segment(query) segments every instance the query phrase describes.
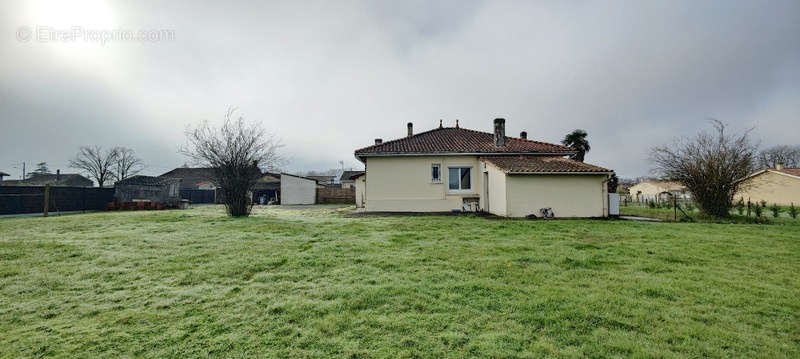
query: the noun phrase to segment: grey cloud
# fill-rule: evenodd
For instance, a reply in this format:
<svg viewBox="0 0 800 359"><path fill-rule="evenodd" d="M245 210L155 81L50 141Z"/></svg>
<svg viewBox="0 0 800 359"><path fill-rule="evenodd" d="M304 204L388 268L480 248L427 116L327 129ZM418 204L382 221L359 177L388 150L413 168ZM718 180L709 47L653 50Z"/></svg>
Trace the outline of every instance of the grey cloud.
<svg viewBox="0 0 800 359"><path fill-rule="evenodd" d="M441 117L450 125L457 117L465 127L489 131L492 117L506 116L510 134L525 129L532 138L555 142L576 127L588 130L593 148L586 160L615 169L623 176L646 175L648 147L707 127L706 118L714 116L741 130L755 126L755 133L764 144L796 143L799 137L790 130L800 115L800 3L792 1L620 2L390 2L244 2L201 4L193 2L111 2L115 23L128 28L174 28L176 40L142 44L114 43L77 52L57 50L55 44L19 43L12 37L17 26L28 23L24 2L3 3L0 44L4 58L0 65L0 170L8 171L6 165L23 160L63 164L81 143L122 144L135 148L157 174L186 161L177 152L186 126L201 120L219 121L227 106L234 105L282 139L291 171L335 167L340 159L357 168L352 152L378 138L402 137L406 122L413 121L418 131L436 126Z"/></svg>

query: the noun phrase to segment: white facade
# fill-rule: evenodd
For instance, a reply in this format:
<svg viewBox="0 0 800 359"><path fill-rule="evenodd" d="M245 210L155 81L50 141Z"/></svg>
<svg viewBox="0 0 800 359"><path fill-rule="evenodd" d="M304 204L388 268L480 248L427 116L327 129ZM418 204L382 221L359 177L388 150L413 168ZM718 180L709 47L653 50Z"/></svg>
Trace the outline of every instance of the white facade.
<svg viewBox="0 0 800 359"><path fill-rule="evenodd" d="M315 204L316 200L316 189L317 185L316 181L311 179L287 174L281 174L280 184L281 194L281 205Z"/></svg>

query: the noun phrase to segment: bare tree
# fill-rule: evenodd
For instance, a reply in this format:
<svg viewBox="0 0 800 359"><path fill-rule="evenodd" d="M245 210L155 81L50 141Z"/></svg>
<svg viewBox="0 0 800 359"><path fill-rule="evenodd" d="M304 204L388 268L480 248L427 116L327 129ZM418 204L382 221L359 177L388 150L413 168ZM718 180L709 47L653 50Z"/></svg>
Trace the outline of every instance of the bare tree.
<svg viewBox="0 0 800 359"><path fill-rule="evenodd" d="M117 147L112 150L116 152L116 160L113 166L113 176L116 181L121 181L125 179L138 174L145 168L142 160L136 156L135 151L132 149L124 147Z"/></svg>
<svg viewBox="0 0 800 359"><path fill-rule="evenodd" d="M103 187L106 182L112 179L113 175L113 168L117 159L117 152L115 148L105 151L99 146L82 146L75 158L69 161L70 167L79 169L97 182L99 187Z"/></svg>
<svg viewBox="0 0 800 359"><path fill-rule="evenodd" d="M800 167L800 146L777 145L761 151L758 156L758 163L761 168L775 168L778 164L788 167Z"/></svg>
<svg viewBox="0 0 800 359"><path fill-rule="evenodd" d="M749 184L743 179L752 173L756 160L756 147L750 140L748 131L738 134L725 133L726 125L717 120L712 120L716 133L702 132L694 137L676 140L673 145L666 145L653 148L651 152L651 158L655 166L655 171L664 179L679 182L686 186L704 213L719 217L727 217L732 206L735 194Z"/></svg>
<svg viewBox="0 0 800 359"><path fill-rule="evenodd" d="M229 108L226 114L224 123L218 128L210 126L207 122L202 122L199 126L186 130L187 143L180 151L200 166L212 168L214 176L213 181L218 188L229 215L236 217L249 215L252 207L250 192L262 174L261 169L273 170L279 166L282 160L277 151L282 146L258 124L245 122L241 116L234 118L235 108Z"/></svg>

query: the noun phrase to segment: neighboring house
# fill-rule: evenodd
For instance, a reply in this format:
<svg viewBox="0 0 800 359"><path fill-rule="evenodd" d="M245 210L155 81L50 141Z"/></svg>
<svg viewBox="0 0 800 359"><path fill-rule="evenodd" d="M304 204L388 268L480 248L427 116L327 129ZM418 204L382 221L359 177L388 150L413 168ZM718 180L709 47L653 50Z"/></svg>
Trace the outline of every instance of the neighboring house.
<svg viewBox="0 0 800 359"><path fill-rule="evenodd" d="M632 201L641 202L653 201L660 202L669 200L671 196L674 196L681 199L688 199L691 197L686 187L678 182L653 180L646 180L629 187L628 192Z"/></svg>
<svg viewBox="0 0 800 359"><path fill-rule="evenodd" d="M744 186L742 191L736 197L737 201L740 197L745 201L751 201L757 203L763 200L769 204L788 205L793 204L796 206L800 205L800 168L785 168L779 165L775 168L766 169L756 172L745 179L747 182Z"/></svg>
<svg viewBox="0 0 800 359"><path fill-rule="evenodd" d="M214 174L212 168L193 168L183 167L181 168L176 168L159 176L163 178L173 178L181 180L181 189L199 189L210 190L216 188L213 184L214 182Z"/></svg>
<svg viewBox="0 0 800 359"><path fill-rule="evenodd" d="M343 172L339 178L339 181L341 185L341 188L354 188L355 184L355 177L360 175L364 173L364 171L356 171L348 170Z"/></svg>
<svg viewBox="0 0 800 359"><path fill-rule="evenodd" d="M312 178L299 176L286 173L280 173L280 203L283 205L314 204L316 201L316 192L318 180Z"/></svg>
<svg viewBox="0 0 800 359"><path fill-rule="evenodd" d="M24 180L10 180L1 182L5 186L44 186L46 185L64 187L93 187L93 181L79 174L61 174L59 169L55 174L41 174L35 173L30 175L30 177Z"/></svg>
<svg viewBox="0 0 800 359"><path fill-rule="evenodd" d="M494 119L494 134L455 127L441 127L413 135L412 124L408 122L408 133L406 137L386 142L376 138L375 144L355 151L355 157L365 164L365 174L363 200L366 211L415 212L486 211L497 215L513 217L541 216L543 209L550 208L556 217L608 217L607 181L611 170L565 158L576 152L565 146L529 140L525 132L520 133L520 138L505 136L505 119Z"/></svg>
<svg viewBox="0 0 800 359"><path fill-rule="evenodd" d="M4 181L3 180L3 176L4 177L10 176L10 174L0 171L0 182Z"/></svg>
<svg viewBox="0 0 800 359"><path fill-rule="evenodd" d="M170 178L136 175L115 183L115 199L119 202L151 202L160 203L165 206L177 206L181 201L179 190L181 186L181 180L176 178Z"/></svg>

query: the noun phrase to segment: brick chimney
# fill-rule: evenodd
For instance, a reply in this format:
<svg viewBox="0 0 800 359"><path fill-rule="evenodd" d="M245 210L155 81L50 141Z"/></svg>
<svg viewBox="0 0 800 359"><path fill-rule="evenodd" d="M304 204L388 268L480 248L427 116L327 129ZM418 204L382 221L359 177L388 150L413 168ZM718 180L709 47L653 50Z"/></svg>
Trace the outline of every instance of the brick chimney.
<svg viewBox="0 0 800 359"><path fill-rule="evenodd" d="M379 145L382 144L382 139L380 138L376 138L375 141L375 145Z"/></svg>
<svg viewBox="0 0 800 359"><path fill-rule="evenodd" d="M407 125L407 136L409 137L413 136L413 126L412 122L408 122Z"/></svg>
<svg viewBox="0 0 800 359"><path fill-rule="evenodd" d="M526 131L522 131L521 133L520 131L520 138L523 139L527 139L527 133Z"/></svg>
<svg viewBox="0 0 800 359"><path fill-rule="evenodd" d="M501 147L505 145L505 119L501 118L495 118L494 121L494 142L496 146Z"/></svg>

